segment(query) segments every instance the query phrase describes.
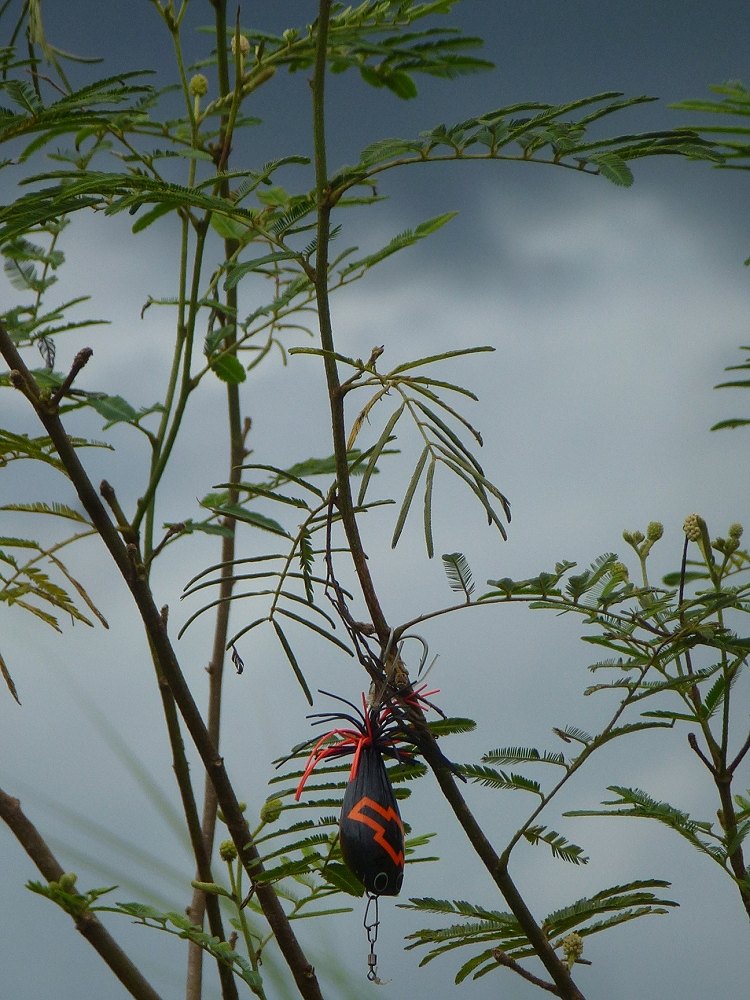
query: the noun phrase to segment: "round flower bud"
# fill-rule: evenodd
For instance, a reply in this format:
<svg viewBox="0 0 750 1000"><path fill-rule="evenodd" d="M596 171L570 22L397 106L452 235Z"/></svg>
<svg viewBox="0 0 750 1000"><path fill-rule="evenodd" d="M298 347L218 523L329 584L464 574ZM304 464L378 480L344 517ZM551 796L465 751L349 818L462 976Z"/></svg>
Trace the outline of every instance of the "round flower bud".
<svg viewBox="0 0 750 1000"><path fill-rule="evenodd" d="M251 46L248 39L245 35L239 34L239 53L244 58L249 54ZM234 56L237 57L237 37L236 35L232 37L231 45L231 49Z"/></svg>
<svg viewBox="0 0 750 1000"><path fill-rule="evenodd" d="M572 968L573 964L580 958L583 952L584 940L582 936L574 931L561 941L562 948L568 968Z"/></svg>
<svg viewBox="0 0 750 1000"><path fill-rule="evenodd" d="M222 860L226 862L230 862L235 860L237 856L237 848L232 840L223 840L219 846L219 854Z"/></svg>
<svg viewBox="0 0 750 1000"><path fill-rule="evenodd" d="M740 539L743 533L743 526L740 524L735 522L730 525L728 530L728 534L730 538L738 540Z"/></svg>
<svg viewBox="0 0 750 1000"><path fill-rule="evenodd" d="M646 533L648 540L654 542L660 539L663 535L664 528L662 523L655 521L653 521L648 524Z"/></svg>
<svg viewBox="0 0 750 1000"><path fill-rule="evenodd" d="M694 542L698 542L702 536L703 519L698 514L694 513L687 516L683 524L683 530L689 540Z"/></svg>
<svg viewBox="0 0 750 1000"><path fill-rule="evenodd" d="M613 563L610 568L610 573L613 579L620 580L627 580L629 575L627 566L623 563L618 561Z"/></svg>
<svg viewBox="0 0 750 1000"><path fill-rule="evenodd" d="M65 872L60 878L58 882L60 889L67 892L71 892L74 888L77 881L77 874L72 872Z"/></svg>
<svg viewBox="0 0 750 1000"><path fill-rule="evenodd" d="M202 74L195 74L191 79L189 83L189 91L192 96L204 96L208 91L208 80L206 76Z"/></svg>
<svg viewBox="0 0 750 1000"><path fill-rule="evenodd" d="M635 540L633 532L627 530L623 530L622 535L624 541L629 544L633 544Z"/></svg>
<svg viewBox="0 0 750 1000"><path fill-rule="evenodd" d="M278 819L282 811L283 805L282 801L277 798L270 798L263 805L260 812L260 819L265 823L273 823Z"/></svg>

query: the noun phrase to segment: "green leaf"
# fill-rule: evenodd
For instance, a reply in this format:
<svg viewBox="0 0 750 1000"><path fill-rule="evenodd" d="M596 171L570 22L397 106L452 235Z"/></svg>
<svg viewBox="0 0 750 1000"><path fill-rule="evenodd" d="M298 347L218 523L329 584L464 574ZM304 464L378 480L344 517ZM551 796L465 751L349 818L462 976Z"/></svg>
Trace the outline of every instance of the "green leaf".
<svg viewBox="0 0 750 1000"><path fill-rule="evenodd" d="M576 865L581 864L587 864L589 859L583 854L582 848L567 841L563 836L552 830L548 830L545 826L539 826L535 825L527 828L523 831L523 835L526 840L535 845L542 842L548 845L554 857Z"/></svg>
<svg viewBox="0 0 750 1000"><path fill-rule="evenodd" d="M340 648L350 656L355 655L347 644L341 640L331 632L302 616L294 613L287 608L277 607L277 614L282 615L298 622ZM318 607L314 609L320 613L322 613ZM292 596L287 594L285 591L285 596Z"/></svg>
<svg viewBox="0 0 750 1000"><path fill-rule="evenodd" d="M425 479L425 485L423 507L423 518L425 542L428 558L433 558L434 552L434 544L432 526L432 502L434 479L436 464L435 460L431 459L427 469L427 473Z"/></svg>
<svg viewBox="0 0 750 1000"><path fill-rule="evenodd" d="M522 775L502 771L485 765L473 764L463 764L458 766L459 772L471 780L484 786L501 790L519 790L529 792L542 796L540 784L536 781L529 779Z"/></svg>
<svg viewBox="0 0 750 1000"><path fill-rule="evenodd" d="M275 619L272 623L279 640L295 675L310 705L313 706L313 698L301 669L290 645L281 627Z"/></svg>
<svg viewBox="0 0 750 1000"><path fill-rule="evenodd" d="M404 363L394 368L391 374L398 374L439 361L449 360L455 357L461 357L476 353L494 352L496 349L491 346L478 346L476 347L453 350L434 355L422 357L409 362Z"/></svg>
<svg viewBox="0 0 750 1000"><path fill-rule="evenodd" d="M14 681L13 680L6 664L1 654L0 655L0 674L5 682L7 687L15 701L20 705L21 704Z"/></svg>
<svg viewBox="0 0 750 1000"><path fill-rule="evenodd" d="M137 412L129 403L120 396L112 396L93 394L87 398L89 405L101 416L107 421L107 427L119 422L133 423L137 417Z"/></svg>
<svg viewBox="0 0 750 1000"><path fill-rule="evenodd" d="M598 167L600 175L618 186L630 187L633 182L633 173L624 160L614 154L606 155L592 158L591 162Z"/></svg>
<svg viewBox="0 0 750 1000"><path fill-rule="evenodd" d="M200 503L215 513L229 517L250 525L288 538L289 534L278 522L257 512L248 510L238 504L231 504L227 503L212 505L209 496Z"/></svg>
<svg viewBox="0 0 750 1000"><path fill-rule="evenodd" d="M229 218L225 216L213 214L211 217L211 225L215 232L224 239L232 239L240 241L240 242L246 238L249 230L247 224Z"/></svg>
<svg viewBox="0 0 750 1000"><path fill-rule="evenodd" d="M442 719L433 720L427 723L429 729L436 737L471 732L476 729L476 722L472 719L457 717L449 717Z"/></svg>
<svg viewBox="0 0 750 1000"><path fill-rule="evenodd" d="M471 596L475 588L470 567L466 558L461 552L442 555L443 566L451 589L457 592L463 592L467 605L471 600Z"/></svg>
<svg viewBox="0 0 750 1000"><path fill-rule="evenodd" d="M506 747L492 750L482 756L482 762L490 764L500 764L498 765L525 763L547 763L567 768L563 754L556 752L548 752L540 753L536 748L514 747Z"/></svg>
<svg viewBox="0 0 750 1000"><path fill-rule="evenodd" d="M401 99L411 99L416 97L418 92L416 85L410 76L406 73L397 71L383 75L383 84Z"/></svg>
<svg viewBox="0 0 750 1000"><path fill-rule="evenodd" d="M734 419L729 419L723 420L713 425L710 430L714 431L722 429L734 429L750 425L750 419L742 419L736 418Z"/></svg>
<svg viewBox="0 0 750 1000"><path fill-rule="evenodd" d="M566 812L565 816L601 816L605 817L620 816L651 819L666 825L690 843L702 853L707 854L723 866L726 861L726 852L724 848L711 842L706 838L712 834L712 824L705 821L694 820L689 814L665 802L654 799L639 789L619 786L609 786L608 790L616 794L619 798L602 802L603 806L611 807L604 810L577 810Z"/></svg>
<svg viewBox="0 0 750 1000"><path fill-rule="evenodd" d="M31 503L16 503L1 505L0 510L23 512L52 515L88 525L90 525L90 522L85 514L70 507L64 504L55 502L50 504L42 502L33 502Z"/></svg>
<svg viewBox="0 0 750 1000"><path fill-rule="evenodd" d="M234 288L245 275L255 272L265 273L266 265L275 264L281 261L297 259L299 255L291 251L276 251L251 260L233 265L228 271L224 284L226 291Z"/></svg>
<svg viewBox="0 0 750 1000"><path fill-rule="evenodd" d="M500 964L495 957L496 949L492 948L479 953L471 959L464 963L456 974L454 982L458 985L466 979L470 973L474 973L472 978L477 979L480 974L475 971L489 962L491 968L498 968Z"/></svg>
<svg viewBox="0 0 750 1000"><path fill-rule="evenodd" d="M348 263L341 271L342 276L347 276L353 271L360 269L368 269L395 253L410 246L429 235L435 232L458 214L457 212L447 212L419 224L414 230L407 229L393 237L390 242L380 249L358 260Z"/></svg>
<svg viewBox="0 0 750 1000"><path fill-rule="evenodd" d="M245 381L247 376L245 368L236 356L232 354L222 354L210 360L210 367L219 378L223 381L230 384L239 384Z"/></svg>
<svg viewBox="0 0 750 1000"><path fill-rule="evenodd" d="M415 492L425 466L429 452L427 445L423 450L418 460L406 490L397 519L391 542L392 548L395 548L401 535Z"/></svg>
<svg viewBox="0 0 750 1000"><path fill-rule="evenodd" d="M361 505L364 501L366 493L371 477L376 470L377 463L385 447L391 439L392 433L405 408L406 403L402 402L390 417L377 441L370 451L369 459L365 467L358 495L357 503Z"/></svg>
<svg viewBox="0 0 750 1000"><path fill-rule="evenodd" d="M335 862L329 862L321 871L322 878L330 885L337 890L355 897L362 897L364 894L364 888L362 884L350 870L346 865Z"/></svg>

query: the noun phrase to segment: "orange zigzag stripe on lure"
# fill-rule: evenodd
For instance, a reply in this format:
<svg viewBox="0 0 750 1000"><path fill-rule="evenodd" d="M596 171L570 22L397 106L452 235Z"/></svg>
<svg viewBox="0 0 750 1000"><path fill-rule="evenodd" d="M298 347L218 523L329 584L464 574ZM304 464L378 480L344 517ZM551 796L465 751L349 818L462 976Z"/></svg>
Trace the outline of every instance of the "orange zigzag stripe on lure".
<svg viewBox="0 0 750 1000"><path fill-rule="evenodd" d="M373 838L376 843L383 848L397 866L403 866L405 862L404 852L395 850L393 846L388 842L386 835L386 827L375 819L363 813L362 809L368 807L383 818L387 822L392 821L396 823L403 834L403 823L399 815L393 807L385 808L370 797L364 795L348 813L347 819L362 823L370 828L375 832Z"/></svg>

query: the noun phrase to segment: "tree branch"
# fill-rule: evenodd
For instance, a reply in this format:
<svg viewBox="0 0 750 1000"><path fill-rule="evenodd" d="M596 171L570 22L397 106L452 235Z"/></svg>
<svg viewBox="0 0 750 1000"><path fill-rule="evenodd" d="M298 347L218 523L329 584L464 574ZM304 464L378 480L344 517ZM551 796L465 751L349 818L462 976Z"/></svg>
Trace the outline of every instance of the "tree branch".
<svg viewBox="0 0 750 1000"><path fill-rule="evenodd" d="M313 85L314 150L317 203L317 246L314 278L318 311L320 335L330 402L333 444L336 463L338 507L361 589L382 648L389 642L390 630L376 593L362 544L354 509L347 455L343 396L337 368L328 294L328 251L332 202L327 174L325 124L325 83L327 60L327 40L330 18L331 0L320 0ZM418 720L415 724L420 737L420 747L443 792L476 852L494 880L538 955L566 1000L585 1000L573 982L566 965L560 961L522 898L500 858L490 844L459 791L432 734Z"/></svg>
<svg viewBox="0 0 750 1000"><path fill-rule="evenodd" d="M236 521L226 517L223 523L230 533L222 537L220 581L211 656L208 667L209 687L207 714L207 727L210 738L217 749L220 745L221 715L225 658L229 624L230 600L234 587L233 566L236 550ZM226 385L229 446L228 503L236 504L239 497L237 486L241 478L241 467L245 456L240 404L239 385L230 381ZM217 68L220 97L225 97L230 91L226 38L227 34L226 0L215 3L215 23L217 43ZM201 827L204 850L209 859L213 851L217 812L216 793L207 775L204 788ZM200 1000L203 951L194 944L189 944L186 1000ZM236 285L226 292L227 311L221 322L225 325L231 325L232 331L226 338L227 349L236 358L238 297ZM222 150L216 173L227 170L233 128L225 114L221 120L220 146ZM191 920L202 925L204 909L216 899L195 888L190 905ZM224 241L224 259L231 260L239 246L238 240L227 237ZM230 186L226 177L221 177L217 184L221 196L228 199L230 195ZM238 46L235 54L237 74L241 79L241 54ZM210 881L198 871L197 881Z"/></svg>
<svg viewBox="0 0 750 1000"><path fill-rule="evenodd" d="M256 847L225 768L183 675L164 622L155 602L136 545L126 546L109 517L57 414L50 413L40 397L39 389L4 326L0 324L0 352L11 369L12 383L21 389L30 401L54 445L80 500L128 586L140 614L150 645L211 781L228 827L249 877L253 880L264 870ZM256 889L256 896L304 1000L322 1000L322 994L313 968L301 948L273 886L260 884Z"/></svg>
<svg viewBox="0 0 750 1000"><path fill-rule="evenodd" d="M557 987L545 981L534 975L522 966L514 959L501 949L499 948L493 952L493 956L500 965L513 971L526 980L539 988L559 997L560 993Z"/></svg>
<svg viewBox="0 0 750 1000"><path fill-rule="evenodd" d="M138 1000L161 1000L161 998L93 913L85 912L76 917L71 915L77 929L91 945L131 995ZM22 811L20 801L0 789L0 815L44 878L49 882L59 881L65 873L38 830Z"/></svg>

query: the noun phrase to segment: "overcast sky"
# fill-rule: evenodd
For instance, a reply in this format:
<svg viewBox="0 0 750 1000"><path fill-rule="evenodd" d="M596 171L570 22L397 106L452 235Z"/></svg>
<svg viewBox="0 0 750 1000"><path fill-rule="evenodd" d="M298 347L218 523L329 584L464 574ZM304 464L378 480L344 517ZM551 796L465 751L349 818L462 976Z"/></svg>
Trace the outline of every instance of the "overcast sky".
<svg viewBox="0 0 750 1000"><path fill-rule="evenodd" d="M480 587L487 578L530 576L564 558L587 564L603 551L624 551L620 533L660 519L667 530L654 555L656 575L678 567L684 515L699 510L715 535L748 516L747 432L709 433L712 423L750 410L743 397L711 389L748 340L750 183L747 175L669 159L635 164L635 187L625 191L598 178L527 164L437 165L387 175L380 190L390 200L353 218L347 241L373 247L430 216L457 209L461 215L430 240L392 259L333 303L340 349L356 357L384 343L384 365L460 345L491 344L497 351L458 361L450 374L481 396L468 415L484 434L483 466L513 503L508 542L493 536L466 494L442 479L436 513L436 552L465 551ZM166 808L178 809L149 661L125 592L92 541L75 563L111 624L110 632L69 629L62 639L0 608L1 649L16 677L24 707L0 697L0 784L21 800L85 887L119 882L118 899L140 898L147 889L176 910L188 900L170 868L190 872L187 850L117 754L112 735L118 733L161 787ZM451 20L483 38L497 70L453 83L421 81L419 101L404 103L346 76L331 83L331 162L353 162L359 149L378 137L405 135L521 100L563 102L609 89L661 98L610 122L611 132L675 126L688 120L667 104L707 94L708 84L749 77L750 19L737 3L663 2L646 7L583 2L464 0ZM731 883L667 832L644 824L560 819L557 812L547 822L587 849L587 868L565 867L537 849L519 850L512 871L539 916L598 888L642 877L666 878L681 909L591 939L578 980L588 1000L663 1000L740 996L746 987L747 923ZM523 744L556 749L550 728L571 723L592 732L607 720L608 701L581 698L591 657L573 622L502 607L478 610L425 627L444 710L479 721L477 734L452 738L447 754L467 761L492 747ZM60 344L59 367L84 343L96 352L80 384L121 394L138 406L155 402L164 383L171 316L154 311L139 319L145 296L173 294L171 230L155 227L128 244L130 220L78 220L67 232L60 298L93 294L87 313L111 320L111 325ZM0 923L0 1000L71 1000L80 996L117 1000L125 994L61 913L21 887L36 874L6 830L0 828L0 871L5 915ZM308 735L306 704L274 640L258 633L240 648L249 667L244 677L228 676L224 753L240 796L261 803L271 760ZM256 460L283 465L330 450L324 439L326 401L317 362L298 357L285 369L273 361L246 384ZM707 819L715 814L711 790L679 734L614 745L572 787L560 809L593 807L611 784L633 785ZM149 3L102 5L77 0L48 8L46 32L62 49L107 56L99 75L140 66L169 68L169 42ZM539 994L507 972L454 988L461 952L417 971L418 953L402 953L400 938L420 924L386 900L378 950L384 997L531 998ZM442 863L407 869L404 895L462 898L505 910L427 778L404 808L415 830L434 829ZM390 552L391 513L366 518L366 544L389 618L400 621L451 600L439 560L426 561L417 517L394 554ZM196 515L195 499L226 477L226 458L214 445L225 403L217 382L193 411L160 517L168 522ZM335 928L301 927L330 997L361 998L368 988L360 905ZM309 151L307 80L277 80L257 100L263 122L246 153L259 164L279 154ZM166 998L182 994L182 945L120 922L112 926ZM218 556L209 541L165 558L156 595L180 622L193 610L177 600L187 579ZM118 454L89 456L95 481L105 475L127 502L143 488L132 470L144 456L140 439L118 433ZM513 833L527 803L510 794L466 790L499 847ZM310 683L355 698L364 680L329 649L314 646L305 665ZM271 30L312 20L313 2L272 2L248 4L242 15ZM178 645L185 669L200 692L210 633L199 625ZM38 478L0 477L0 499L34 499ZM2 394L3 424L36 433L19 399ZM378 490L403 490L409 474L405 460L384 471ZM0 175L2 202L15 198L14 177ZM28 522L8 519L2 535L34 530ZM116 837L138 845L159 863L128 853ZM193 23L208 21L208 4L193 0ZM105 858L104 872L75 852ZM327 970L337 965L346 973L330 984ZM206 37L197 36L191 54L202 53ZM18 295L3 284L8 306Z"/></svg>

